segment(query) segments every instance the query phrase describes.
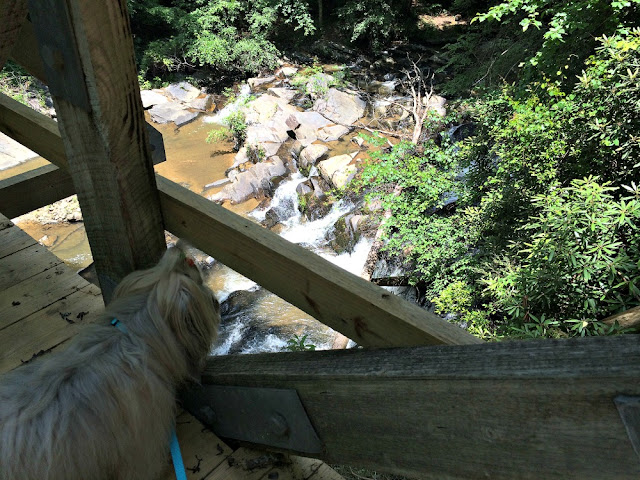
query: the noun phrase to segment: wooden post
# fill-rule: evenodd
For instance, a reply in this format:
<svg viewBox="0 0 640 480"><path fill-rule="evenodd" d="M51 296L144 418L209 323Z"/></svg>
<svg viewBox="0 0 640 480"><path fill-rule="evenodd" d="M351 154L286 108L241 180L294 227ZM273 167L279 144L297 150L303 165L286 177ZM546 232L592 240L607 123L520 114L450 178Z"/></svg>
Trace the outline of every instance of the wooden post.
<svg viewBox="0 0 640 480"><path fill-rule="evenodd" d="M49 87L52 94L71 174L83 213L87 233L105 302L109 303L113 290L120 279L132 270L151 266L158 260L165 248L162 219L138 86L128 14L125 0L90 2L78 0L30 0L29 4Z"/></svg>
<svg viewBox="0 0 640 480"><path fill-rule="evenodd" d="M0 0L0 69L1 71L11 52L20 32L22 25L26 22L27 12L27 0Z"/></svg>

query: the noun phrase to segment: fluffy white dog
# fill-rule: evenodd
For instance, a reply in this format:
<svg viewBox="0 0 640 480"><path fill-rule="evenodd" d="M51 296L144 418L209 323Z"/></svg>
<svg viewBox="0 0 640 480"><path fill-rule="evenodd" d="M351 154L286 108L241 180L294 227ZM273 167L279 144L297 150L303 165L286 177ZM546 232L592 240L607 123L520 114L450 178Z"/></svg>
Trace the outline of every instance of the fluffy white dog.
<svg viewBox="0 0 640 480"><path fill-rule="evenodd" d="M200 273L192 260L186 257L181 248L170 248L155 268L132 273L123 280L116 290L114 299L98 322L85 327L64 351L46 356L0 377L0 480L33 479L44 480L157 479L167 466L170 432L174 422L176 387L197 375L215 337L220 319L219 306L212 293L203 283ZM112 319L120 320L126 333L112 326Z"/></svg>

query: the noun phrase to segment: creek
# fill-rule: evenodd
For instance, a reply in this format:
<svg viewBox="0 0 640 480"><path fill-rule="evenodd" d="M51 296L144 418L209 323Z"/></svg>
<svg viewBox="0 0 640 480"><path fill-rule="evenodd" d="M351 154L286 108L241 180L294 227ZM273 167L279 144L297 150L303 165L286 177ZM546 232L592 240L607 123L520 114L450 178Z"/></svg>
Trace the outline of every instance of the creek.
<svg viewBox="0 0 640 480"><path fill-rule="evenodd" d="M331 348L336 332L227 267L203 255L205 280L223 305L225 315L218 340L212 350L214 354L252 353L283 350L294 335L307 337L307 343L315 345L318 350ZM205 188L209 184L225 178L225 172L233 164L235 155L231 140L208 144L205 139L211 130L219 127L212 123L209 116L203 116L179 129L170 124L154 125L163 135L167 160L155 167L157 172L199 194L213 194L221 188ZM276 211L281 224L279 234L284 238L311 250L328 260L357 275L361 272L370 248L370 241L364 238L356 245L352 252L339 255L326 245L326 236L338 219L353 210L354 205L344 202L336 202L327 215L314 221L306 221L298 208L297 185L307 179L301 173L294 173L280 183L274 193L269 207ZM36 215L28 214L15 220L20 227L47 247L72 268L81 269L89 265L92 259L82 221L49 223ZM266 209L260 209L257 200L251 199L238 205L224 204L227 208L256 222L264 221ZM36 158L0 172L1 179L47 164L40 158ZM350 146L350 138L329 143L330 148L340 154Z"/></svg>

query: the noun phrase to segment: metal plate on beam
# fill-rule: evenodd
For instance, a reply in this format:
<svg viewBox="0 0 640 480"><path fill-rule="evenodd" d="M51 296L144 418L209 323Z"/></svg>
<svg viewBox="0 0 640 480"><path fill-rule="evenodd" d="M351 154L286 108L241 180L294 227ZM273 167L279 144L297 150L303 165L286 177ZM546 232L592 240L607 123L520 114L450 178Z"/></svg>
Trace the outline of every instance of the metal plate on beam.
<svg viewBox="0 0 640 480"><path fill-rule="evenodd" d="M640 397L628 396L621 395L615 398L614 402L617 408L622 421L626 429L629 439L638 458L640 461Z"/></svg>
<svg viewBox="0 0 640 480"><path fill-rule="evenodd" d="M209 426L218 436L269 446L288 449L307 454L320 454L323 450L323 446L314 429L295 390L245 387L204 385L192 389L181 396L183 406L202 422Z"/></svg>
<svg viewBox="0 0 640 480"><path fill-rule="evenodd" d="M164 146L163 137L161 133L150 124L147 121L145 124L148 134L153 164L156 165L165 161L166 161L166 154Z"/></svg>

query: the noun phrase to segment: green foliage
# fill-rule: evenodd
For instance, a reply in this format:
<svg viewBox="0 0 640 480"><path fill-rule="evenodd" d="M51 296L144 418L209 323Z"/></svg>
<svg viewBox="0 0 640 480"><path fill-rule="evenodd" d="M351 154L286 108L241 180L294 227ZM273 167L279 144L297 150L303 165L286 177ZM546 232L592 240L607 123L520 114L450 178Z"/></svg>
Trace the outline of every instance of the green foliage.
<svg viewBox="0 0 640 480"><path fill-rule="evenodd" d="M179 0L165 2L160 0L129 0L129 8L132 18L132 28L137 38L136 43L141 69L146 73L160 71L180 71L204 66L220 70L252 73L275 67L279 53L273 41L274 37L287 29L307 35L315 32L307 0L198 0L190 2Z"/></svg>
<svg viewBox="0 0 640 480"><path fill-rule="evenodd" d="M317 348L315 345L310 343L306 343L307 335L300 337L298 335L294 335L294 337L288 340L287 343L286 349L293 352L308 351L313 351Z"/></svg>
<svg viewBox="0 0 640 480"><path fill-rule="evenodd" d="M321 97L328 93L329 88L334 87L342 87L347 85L349 74L348 69L344 66L339 70L333 74L324 73L322 65L314 65L301 69L291 80L291 85L303 94Z"/></svg>
<svg viewBox="0 0 640 480"><path fill-rule="evenodd" d="M245 112L241 109L237 109L223 119L225 126L221 129L210 131L206 139L206 143L218 142L233 139L235 143L234 148L237 151L244 142L246 138L247 126Z"/></svg>
<svg viewBox="0 0 640 480"><path fill-rule="evenodd" d="M531 41L531 48L526 52L521 65L533 76L541 75L565 81L580 69L585 59L594 47L594 38L612 34L622 26L633 25L637 22L640 0L574 0L563 2L551 0L508 0L490 8L486 13L478 15L474 20L481 22L492 20L500 22L515 22L521 27L523 34L520 38L526 41ZM530 28L533 35L525 35Z"/></svg>
<svg viewBox="0 0 640 480"><path fill-rule="evenodd" d="M18 65L11 61L8 61L0 73L0 91L21 103L29 105L29 100L34 100L38 103L40 107L44 107L47 94L46 87L25 71Z"/></svg>

